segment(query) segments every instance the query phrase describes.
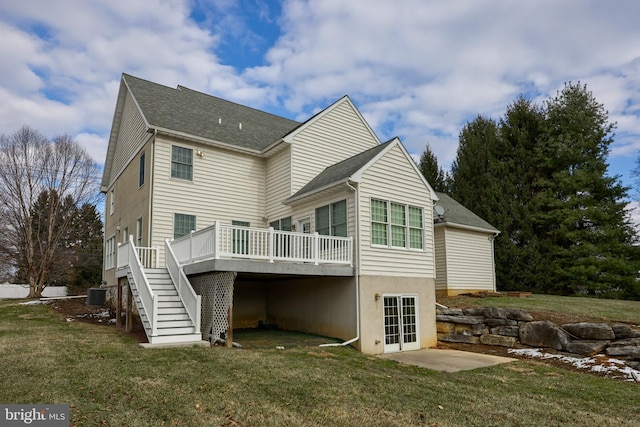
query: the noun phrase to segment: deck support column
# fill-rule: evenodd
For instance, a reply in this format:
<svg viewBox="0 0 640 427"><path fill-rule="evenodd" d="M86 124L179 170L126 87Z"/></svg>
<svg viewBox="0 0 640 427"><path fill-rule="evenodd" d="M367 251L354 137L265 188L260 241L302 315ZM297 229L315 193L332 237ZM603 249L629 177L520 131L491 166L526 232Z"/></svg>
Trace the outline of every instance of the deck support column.
<svg viewBox="0 0 640 427"><path fill-rule="evenodd" d="M231 305L228 309L227 317L228 327L226 343L226 347L228 348L232 348L233 346L233 334L232 313L232 307Z"/></svg>
<svg viewBox="0 0 640 427"><path fill-rule="evenodd" d="M132 311L133 313L132 307L132 303L133 295L132 293L130 284L128 284L127 289L127 296L126 319L126 326L125 328L126 332L132 332L133 328L132 320Z"/></svg>
<svg viewBox="0 0 640 427"><path fill-rule="evenodd" d="M116 326L120 327L121 325L122 327L122 297L123 291L122 293L123 280L119 279L118 278L117 289L116 287L117 292L116 299Z"/></svg>

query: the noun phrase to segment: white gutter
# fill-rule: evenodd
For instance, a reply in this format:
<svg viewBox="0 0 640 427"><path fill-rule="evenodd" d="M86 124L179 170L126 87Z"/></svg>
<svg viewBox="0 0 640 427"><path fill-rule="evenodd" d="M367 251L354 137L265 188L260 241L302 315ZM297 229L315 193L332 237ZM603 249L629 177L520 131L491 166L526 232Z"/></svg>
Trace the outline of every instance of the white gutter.
<svg viewBox="0 0 640 427"><path fill-rule="evenodd" d="M359 234L360 225L359 216L359 209L360 201L358 188L353 187L347 180L346 184L348 188L354 191L355 198L356 220L356 235L354 247L357 246L356 255L356 269L355 273L356 303L356 337L341 343L337 343L321 344L320 347L346 346L352 344L360 339L360 313L359 290L360 261Z"/></svg>

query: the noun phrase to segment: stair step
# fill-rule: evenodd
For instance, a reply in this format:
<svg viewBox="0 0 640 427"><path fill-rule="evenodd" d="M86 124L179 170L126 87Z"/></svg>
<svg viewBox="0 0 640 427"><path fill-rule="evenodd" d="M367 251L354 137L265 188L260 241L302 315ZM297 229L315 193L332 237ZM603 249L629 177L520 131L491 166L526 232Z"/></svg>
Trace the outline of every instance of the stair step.
<svg viewBox="0 0 640 427"><path fill-rule="evenodd" d="M193 327L192 321L188 320L169 320L165 321L160 319L158 319L157 326L160 331L160 329L175 328L184 328Z"/></svg>
<svg viewBox="0 0 640 427"><path fill-rule="evenodd" d="M161 310L165 308L184 308L182 302L180 301L159 301L158 304L158 308Z"/></svg>
<svg viewBox="0 0 640 427"><path fill-rule="evenodd" d="M194 327L185 327L183 328L158 328L157 332L159 336L178 335L183 335L192 334L196 333Z"/></svg>
<svg viewBox="0 0 640 427"><path fill-rule="evenodd" d="M159 315L178 315L187 314L187 312L185 308L181 305L178 307L160 307L159 305Z"/></svg>
<svg viewBox="0 0 640 427"><path fill-rule="evenodd" d="M159 303L164 302L181 302L180 298L177 294L171 295L158 295L158 301Z"/></svg>
<svg viewBox="0 0 640 427"><path fill-rule="evenodd" d="M174 287L173 283L169 282L168 283L162 282L155 283L151 282L150 285L151 288L155 290L156 289L160 290L161 289L175 289L175 285Z"/></svg>
<svg viewBox="0 0 640 427"><path fill-rule="evenodd" d="M202 335L199 333L192 334L188 334L168 336L156 336L150 337L149 342L151 344L166 344L179 343L190 342L199 343L202 339Z"/></svg>
<svg viewBox="0 0 640 427"><path fill-rule="evenodd" d="M158 314L158 322L174 321L189 320L190 322L190 316L186 313L174 313L176 314L168 313L161 312L159 313Z"/></svg>
<svg viewBox="0 0 640 427"><path fill-rule="evenodd" d="M154 295L163 296L178 296L177 292L175 288L171 289L152 289Z"/></svg>

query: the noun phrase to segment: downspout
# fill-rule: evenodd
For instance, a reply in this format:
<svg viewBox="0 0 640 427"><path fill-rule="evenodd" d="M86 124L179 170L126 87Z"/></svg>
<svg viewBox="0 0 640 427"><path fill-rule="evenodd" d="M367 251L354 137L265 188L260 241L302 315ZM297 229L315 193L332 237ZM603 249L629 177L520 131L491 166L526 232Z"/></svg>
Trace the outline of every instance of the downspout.
<svg viewBox="0 0 640 427"><path fill-rule="evenodd" d="M356 232L354 244L356 251L356 269L355 282L356 294L355 292L356 300L356 336L350 340L339 343L320 344L320 347L345 346L352 344L360 339L360 313L359 290L360 260L360 241L359 237L360 223L360 217L359 212L360 200L358 188L353 187L347 180L346 184L348 188L354 191L355 199L355 204Z"/></svg>
<svg viewBox="0 0 640 427"><path fill-rule="evenodd" d="M148 231L147 236L148 242L147 246L152 247L152 217L153 195L153 189L154 167L155 148L155 144L157 136L157 129L154 128L153 137L151 144L151 152L149 164L149 201L147 225ZM155 255L159 258L159 252ZM160 263L158 259L156 259L156 263Z"/></svg>
<svg viewBox="0 0 640 427"><path fill-rule="evenodd" d="M495 261L495 238L498 236L499 232L489 237L489 239L491 243L491 251L492 265L493 293L497 292L496 283Z"/></svg>

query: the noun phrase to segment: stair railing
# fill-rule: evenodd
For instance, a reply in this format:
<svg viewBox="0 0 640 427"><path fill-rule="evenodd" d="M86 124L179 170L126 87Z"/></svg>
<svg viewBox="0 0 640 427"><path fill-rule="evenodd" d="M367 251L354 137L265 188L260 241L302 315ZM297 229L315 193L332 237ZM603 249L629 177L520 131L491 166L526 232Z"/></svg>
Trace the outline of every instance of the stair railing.
<svg viewBox="0 0 640 427"><path fill-rule="evenodd" d="M196 294L187 277L180 265L173 250L169 238L165 242L165 263L170 276L179 296L182 301L189 316L195 327L196 332L201 332L201 296Z"/></svg>
<svg viewBox="0 0 640 427"><path fill-rule="evenodd" d="M151 336L157 336L157 324L158 302L158 296L154 295L145 273L135 246L132 235L130 235L127 243L121 246L128 246L128 248L121 248L126 251L127 263L134 280L134 284L137 288L143 310L149 320L151 326L150 335L148 331L146 332Z"/></svg>

